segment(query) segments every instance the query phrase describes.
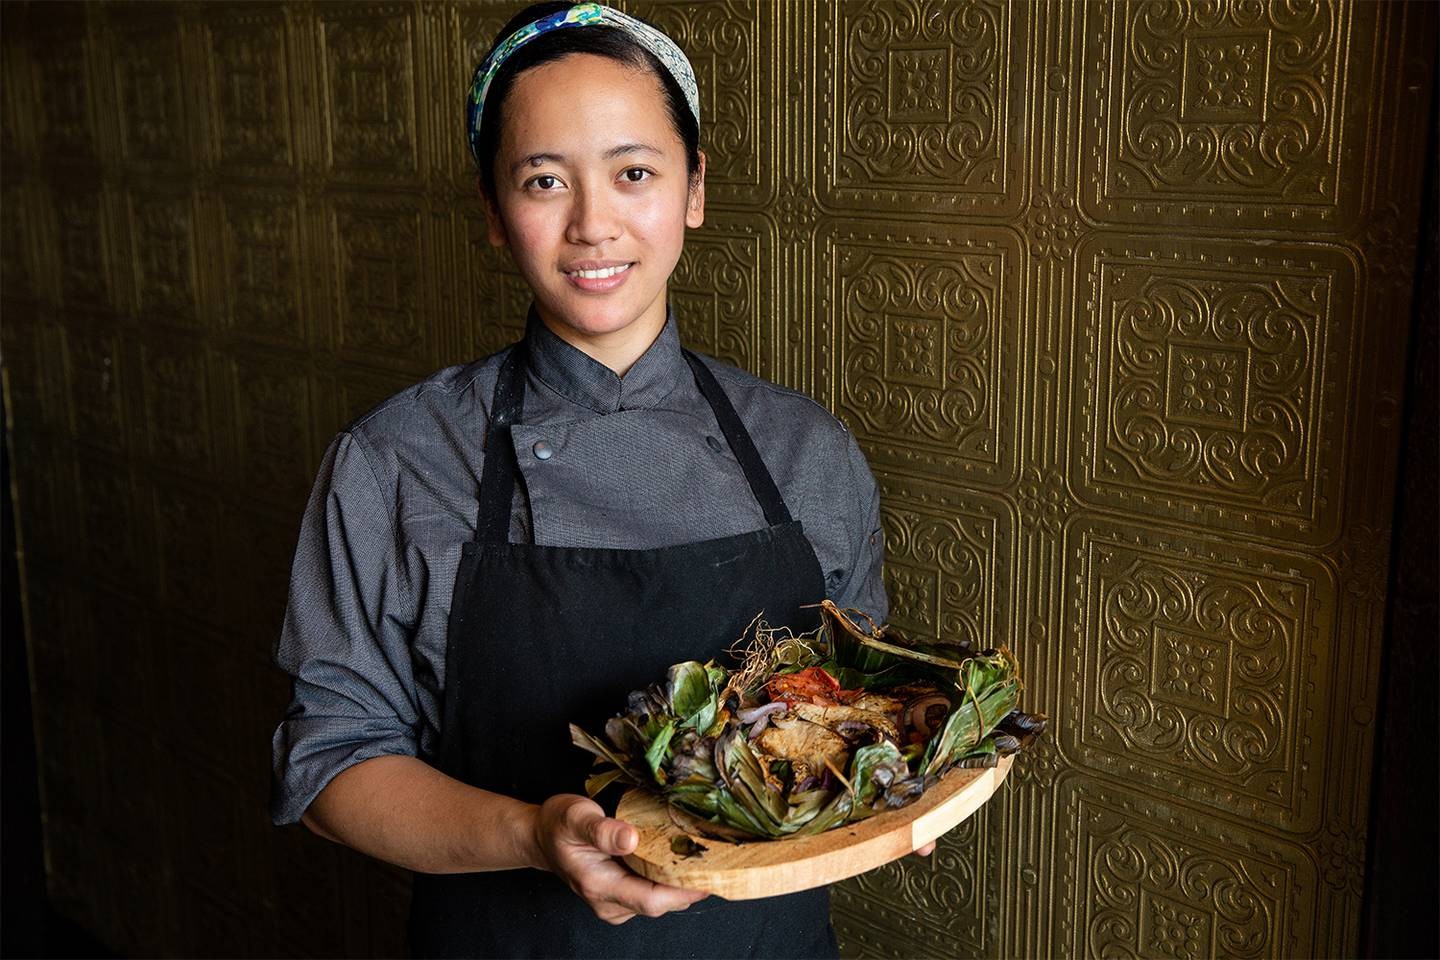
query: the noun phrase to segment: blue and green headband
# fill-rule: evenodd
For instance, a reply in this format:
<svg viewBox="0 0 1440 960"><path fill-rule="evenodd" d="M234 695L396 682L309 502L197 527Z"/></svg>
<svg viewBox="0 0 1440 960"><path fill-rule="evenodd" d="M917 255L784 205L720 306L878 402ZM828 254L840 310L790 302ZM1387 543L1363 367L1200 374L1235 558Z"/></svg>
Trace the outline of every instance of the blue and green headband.
<svg viewBox="0 0 1440 960"><path fill-rule="evenodd" d="M584 2L539 19L518 29L500 43L475 71L469 91L467 106L467 133L470 149L478 165L480 161L480 133L484 103L492 80L507 58L525 44L539 36L560 28L590 26L610 26L624 31L657 57L678 83L698 124L700 116L697 86L694 72L685 54L667 35L631 16L597 2Z"/></svg>

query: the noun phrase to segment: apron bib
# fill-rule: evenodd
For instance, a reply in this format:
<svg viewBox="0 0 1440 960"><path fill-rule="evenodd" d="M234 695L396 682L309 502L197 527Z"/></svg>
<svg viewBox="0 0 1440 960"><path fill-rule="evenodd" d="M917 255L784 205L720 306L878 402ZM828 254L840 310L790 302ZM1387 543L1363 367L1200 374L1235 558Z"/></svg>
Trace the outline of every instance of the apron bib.
<svg viewBox="0 0 1440 960"><path fill-rule="evenodd" d="M818 610L801 608L826 596L820 565L722 388L700 360L687 349L684 355L765 515L767 527L748 533L650 550L557 547L507 543L517 465L509 430L523 415L526 347L522 341L504 359L496 385L481 481L476 539L464 546L452 597L438 766L443 772L471 785L539 804L554 793L583 793L593 756L570 743L570 721L600 736L606 719L623 709L628 693L663 678L669 665L690 659L732 665L724 652L762 609L768 624L805 632L819 626ZM618 926L604 922L556 874L522 868L466 874L415 874L409 925L410 944L415 957L820 957L838 958L827 887L772 898L733 902L714 896L656 919L639 915ZM595 798L612 817L624 786L612 785Z"/></svg>

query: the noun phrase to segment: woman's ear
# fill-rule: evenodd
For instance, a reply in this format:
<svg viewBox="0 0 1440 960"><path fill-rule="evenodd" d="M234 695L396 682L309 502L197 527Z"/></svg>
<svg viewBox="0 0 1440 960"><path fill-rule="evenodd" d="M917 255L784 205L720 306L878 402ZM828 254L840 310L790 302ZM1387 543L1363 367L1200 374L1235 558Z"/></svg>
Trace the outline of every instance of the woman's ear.
<svg viewBox="0 0 1440 960"><path fill-rule="evenodd" d="M483 201L485 216L487 223L487 236L490 244L495 247L508 246L508 237L495 200L484 190L483 181L477 174L477 187Z"/></svg>
<svg viewBox="0 0 1440 960"><path fill-rule="evenodd" d="M705 184L706 156L704 151L698 151L699 164L687 199L686 224L688 228L698 228L704 223L704 216Z"/></svg>

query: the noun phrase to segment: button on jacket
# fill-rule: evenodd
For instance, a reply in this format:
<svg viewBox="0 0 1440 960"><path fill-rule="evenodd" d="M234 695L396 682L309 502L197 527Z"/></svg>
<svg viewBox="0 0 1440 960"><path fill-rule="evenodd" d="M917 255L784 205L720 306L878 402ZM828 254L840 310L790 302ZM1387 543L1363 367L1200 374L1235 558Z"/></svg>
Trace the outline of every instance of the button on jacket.
<svg viewBox="0 0 1440 960"><path fill-rule="evenodd" d="M302 522L276 662L294 677L294 696L271 742L275 779L270 812L275 824L294 823L333 776L360 760L386 754L415 755L433 762L438 745L449 604L462 546L474 537L488 413L499 365L496 355L447 369L387 400L342 431L328 447ZM545 328L532 306L524 335L530 352L524 421L510 430L520 475L510 517L510 540L554 546L649 549L744 533L766 526L766 519L683 357L673 306L657 339L622 378ZM723 361L702 357L725 390L822 565L827 595L840 606L860 608L880 623L888 616L877 486L854 437L829 412L804 394L764 381Z"/></svg>

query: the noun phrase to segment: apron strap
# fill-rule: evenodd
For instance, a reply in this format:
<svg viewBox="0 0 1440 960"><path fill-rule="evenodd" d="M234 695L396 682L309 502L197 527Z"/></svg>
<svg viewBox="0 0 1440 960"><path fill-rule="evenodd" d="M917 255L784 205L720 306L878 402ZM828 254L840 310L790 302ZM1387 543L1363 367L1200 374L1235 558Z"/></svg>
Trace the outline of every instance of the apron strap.
<svg viewBox="0 0 1440 960"><path fill-rule="evenodd" d="M479 495L479 507L475 537L476 542L504 544L508 542L512 500L518 467L511 439L511 426L523 417L524 401L526 347L523 339L513 347L500 367L493 395ZM712 373L694 353L684 348L683 353L699 388L712 409L720 428L743 471L748 483L770 526L791 523L792 517L770 473L728 397Z"/></svg>
<svg viewBox="0 0 1440 960"><path fill-rule="evenodd" d="M523 417L524 399L524 371L527 349L523 339L513 347L501 366L493 395L479 495L479 507L475 537L476 542L504 544L508 542L512 502L517 464L511 439L511 426Z"/></svg>
<svg viewBox="0 0 1440 960"><path fill-rule="evenodd" d="M753 493L763 510L768 524L772 526L791 522L792 517L770 473L728 397L708 367L690 350L684 348L683 353L693 372L698 386L707 400L732 451L742 468Z"/></svg>

